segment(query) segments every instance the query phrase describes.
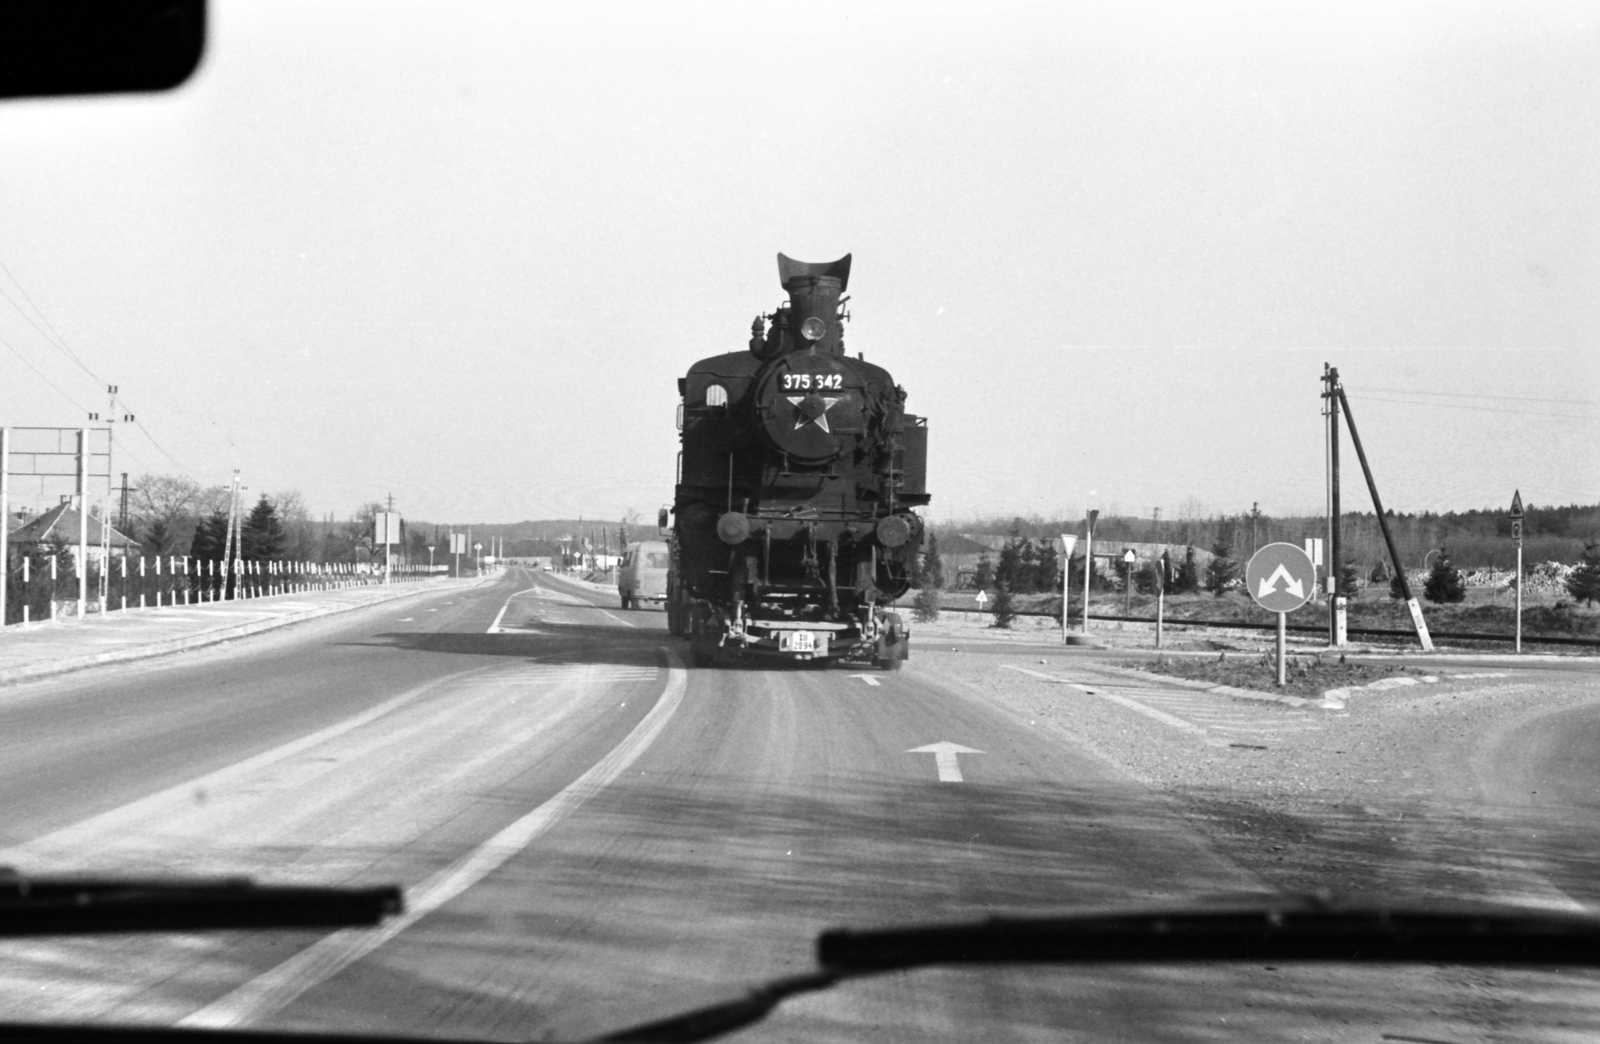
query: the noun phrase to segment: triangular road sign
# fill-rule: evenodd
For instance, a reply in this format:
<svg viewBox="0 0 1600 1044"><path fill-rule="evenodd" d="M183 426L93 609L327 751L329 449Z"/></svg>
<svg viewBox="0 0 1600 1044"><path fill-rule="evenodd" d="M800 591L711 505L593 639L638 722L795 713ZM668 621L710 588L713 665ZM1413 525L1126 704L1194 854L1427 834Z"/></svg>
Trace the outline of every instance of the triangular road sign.
<svg viewBox="0 0 1600 1044"><path fill-rule="evenodd" d="M1511 518L1520 518L1524 516L1524 510L1520 495L1520 489L1514 492L1513 501L1509 513Z"/></svg>

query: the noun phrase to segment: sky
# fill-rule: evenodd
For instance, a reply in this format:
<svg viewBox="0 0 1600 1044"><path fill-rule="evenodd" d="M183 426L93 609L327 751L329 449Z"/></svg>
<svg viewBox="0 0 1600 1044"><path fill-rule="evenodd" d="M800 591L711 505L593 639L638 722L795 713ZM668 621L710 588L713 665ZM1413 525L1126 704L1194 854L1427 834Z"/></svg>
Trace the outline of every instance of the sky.
<svg viewBox="0 0 1600 1044"><path fill-rule="evenodd" d="M1326 498L1320 376L1338 367L1386 508L1440 511L1498 505L1600 502L1600 8L1591 4L1175 5L594 5L236 2L213 2L206 61L190 83L170 95L0 103L0 424L74 427L121 389L112 468L226 482L236 468L251 491L297 490L317 516L392 496L402 515L438 523L651 514L673 498L676 381L697 358L743 349L752 319L780 303L775 254L816 262L853 254L846 347L889 369L930 424L931 519L1108 512L1319 512ZM1347 441L1344 505L1367 505Z"/></svg>

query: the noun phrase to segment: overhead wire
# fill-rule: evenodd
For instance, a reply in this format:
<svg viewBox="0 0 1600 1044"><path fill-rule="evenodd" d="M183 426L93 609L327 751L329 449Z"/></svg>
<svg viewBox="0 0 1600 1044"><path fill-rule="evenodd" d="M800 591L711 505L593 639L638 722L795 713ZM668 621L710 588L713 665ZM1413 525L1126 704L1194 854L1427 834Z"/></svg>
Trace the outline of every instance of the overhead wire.
<svg viewBox="0 0 1600 1044"><path fill-rule="evenodd" d="M0 286L0 295L53 347L65 356L100 386L110 388L110 383L92 370L71 348L1 258L0 268L43 323L43 327ZM162 446L137 417L137 412L125 398L122 403L133 418L133 423L162 455L189 478L201 481ZM33 372L87 416L91 411L74 400L51 381L8 342L4 342ZM125 443L119 443L123 449L127 450Z"/></svg>
<svg viewBox="0 0 1600 1044"><path fill-rule="evenodd" d="M4 344L16 357L47 385L59 395L86 415L91 411L79 403L53 382L4 337L0 337L0 344Z"/></svg>
<svg viewBox="0 0 1600 1044"><path fill-rule="evenodd" d="M1476 393L1448 392L1418 389L1374 388L1370 391L1388 394L1419 395L1529 402L1536 402L1591 406L1596 405L1595 400L1512 396Z"/></svg>
<svg viewBox="0 0 1600 1044"><path fill-rule="evenodd" d="M1391 403L1427 407L1441 407L1494 413L1593 421L1600 418L1593 415L1512 409L1443 402L1430 402L1379 396L1362 393L1357 393L1351 396L1362 401Z"/></svg>
<svg viewBox="0 0 1600 1044"><path fill-rule="evenodd" d="M0 286L0 294L54 347L61 352L93 379L102 384L107 383L98 375L94 373L70 347L44 314L32 300L20 282L0 258L0 268L15 286L24 299L49 329L48 333Z"/></svg>

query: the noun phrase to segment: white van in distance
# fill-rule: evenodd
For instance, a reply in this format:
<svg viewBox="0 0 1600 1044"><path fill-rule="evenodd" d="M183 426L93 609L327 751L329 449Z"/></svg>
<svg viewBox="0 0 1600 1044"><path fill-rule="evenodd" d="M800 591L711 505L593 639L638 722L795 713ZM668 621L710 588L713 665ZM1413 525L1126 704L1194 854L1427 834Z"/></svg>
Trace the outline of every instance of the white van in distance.
<svg viewBox="0 0 1600 1044"><path fill-rule="evenodd" d="M622 609L634 608L641 601L664 603L666 598L669 555L668 544L658 541L633 542L626 546L618 570L618 589Z"/></svg>

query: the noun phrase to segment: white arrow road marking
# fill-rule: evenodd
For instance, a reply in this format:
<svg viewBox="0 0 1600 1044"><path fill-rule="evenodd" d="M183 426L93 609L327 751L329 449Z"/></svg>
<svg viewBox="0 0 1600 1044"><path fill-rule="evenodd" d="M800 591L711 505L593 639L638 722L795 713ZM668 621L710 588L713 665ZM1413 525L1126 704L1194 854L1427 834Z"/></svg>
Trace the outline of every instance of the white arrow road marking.
<svg viewBox="0 0 1600 1044"><path fill-rule="evenodd" d="M912 753L934 753L939 781L944 782L962 782L963 778L959 768L958 754L972 754L985 752L946 741L942 741L906 751Z"/></svg>
<svg viewBox="0 0 1600 1044"><path fill-rule="evenodd" d="M1271 574L1260 582L1258 589L1258 597L1264 597L1273 594L1281 577L1284 591L1296 597L1304 597L1304 588L1302 582L1292 575L1285 564L1280 563Z"/></svg>
<svg viewBox="0 0 1600 1044"><path fill-rule="evenodd" d="M851 678L858 678L862 680L869 686L876 687L880 685L879 679L867 674L863 673L847 676Z"/></svg>
<svg viewBox="0 0 1600 1044"><path fill-rule="evenodd" d="M186 1027L228 1028L253 1022L272 1014L405 930L420 919L472 887L565 818L618 777L650 746L680 705L688 674L675 653L668 651L668 682L659 700L618 746L560 792L416 887L407 889L405 912L374 929L346 929L330 934L254 979L177 1022Z"/></svg>

